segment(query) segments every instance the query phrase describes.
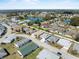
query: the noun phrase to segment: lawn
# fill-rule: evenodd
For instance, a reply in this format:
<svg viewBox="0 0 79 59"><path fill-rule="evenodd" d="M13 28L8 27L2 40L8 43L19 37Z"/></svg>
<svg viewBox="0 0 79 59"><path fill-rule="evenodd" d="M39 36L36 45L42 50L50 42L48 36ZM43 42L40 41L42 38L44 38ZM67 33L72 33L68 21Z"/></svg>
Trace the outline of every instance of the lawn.
<svg viewBox="0 0 79 59"><path fill-rule="evenodd" d="M24 58L25 59L36 59L36 57L43 48L37 48L36 50Z"/></svg>
<svg viewBox="0 0 79 59"><path fill-rule="evenodd" d="M42 30L47 31L48 31L48 28L44 28L37 26L32 26L33 28Z"/></svg>

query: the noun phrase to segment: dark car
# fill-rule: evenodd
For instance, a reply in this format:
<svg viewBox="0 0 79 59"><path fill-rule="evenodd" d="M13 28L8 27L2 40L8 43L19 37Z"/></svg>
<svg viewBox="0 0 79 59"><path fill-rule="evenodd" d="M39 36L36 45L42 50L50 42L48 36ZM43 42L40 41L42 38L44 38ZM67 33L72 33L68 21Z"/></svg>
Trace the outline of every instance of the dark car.
<svg viewBox="0 0 79 59"><path fill-rule="evenodd" d="M56 53L61 56L62 54L59 52Z"/></svg>

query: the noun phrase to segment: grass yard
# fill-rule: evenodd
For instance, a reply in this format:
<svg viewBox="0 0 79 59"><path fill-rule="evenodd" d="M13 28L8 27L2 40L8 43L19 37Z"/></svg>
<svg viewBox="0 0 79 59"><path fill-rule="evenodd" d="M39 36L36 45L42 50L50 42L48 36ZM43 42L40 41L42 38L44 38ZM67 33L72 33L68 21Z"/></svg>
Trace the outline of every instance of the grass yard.
<svg viewBox="0 0 79 59"><path fill-rule="evenodd" d="M43 48L37 48L36 50L24 58L25 59L36 59L36 57Z"/></svg>

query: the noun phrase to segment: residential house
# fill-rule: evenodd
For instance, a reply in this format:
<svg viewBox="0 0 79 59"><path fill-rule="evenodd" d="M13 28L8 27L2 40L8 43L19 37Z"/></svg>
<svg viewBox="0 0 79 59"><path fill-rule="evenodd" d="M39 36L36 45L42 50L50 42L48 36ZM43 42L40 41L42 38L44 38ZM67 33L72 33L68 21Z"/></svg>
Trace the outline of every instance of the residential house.
<svg viewBox="0 0 79 59"><path fill-rule="evenodd" d="M42 28L48 28L49 27L49 23L47 22L42 22L41 25Z"/></svg>
<svg viewBox="0 0 79 59"><path fill-rule="evenodd" d="M15 34L12 34L8 35L6 38L5 36L5 40L4 38L1 43L5 43L5 44L13 42L13 41L17 39L16 38Z"/></svg>
<svg viewBox="0 0 79 59"><path fill-rule="evenodd" d="M47 37L47 41L51 43L55 43L58 42L58 41L60 38L56 36L53 35L51 36L48 38Z"/></svg>
<svg viewBox="0 0 79 59"><path fill-rule="evenodd" d="M0 48L0 59L2 59L9 54L6 49Z"/></svg>
<svg viewBox="0 0 79 59"><path fill-rule="evenodd" d="M13 32L21 32L22 28L21 26L15 23L13 23L12 25L11 23L11 28Z"/></svg>
<svg viewBox="0 0 79 59"><path fill-rule="evenodd" d="M41 40L41 42L46 42L47 38L51 36L51 35L47 33L44 33L39 36Z"/></svg>
<svg viewBox="0 0 79 59"><path fill-rule="evenodd" d="M31 35L31 36L35 38L40 38L38 37L44 33L45 32L40 30L36 32Z"/></svg>
<svg viewBox="0 0 79 59"><path fill-rule="evenodd" d="M72 50L76 50L79 54L79 44L75 43L74 44Z"/></svg>
<svg viewBox="0 0 79 59"><path fill-rule="evenodd" d="M60 59L60 56L56 55L58 54L52 53L52 52L45 49L44 49L38 54L36 59Z"/></svg>
<svg viewBox="0 0 79 59"><path fill-rule="evenodd" d="M15 45L15 46L19 48L28 43L32 41L31 40L27 38L25 39L23 39L13 44Z"/></svg>
<svg viewBox="0 0 79 59"><path fill-rule="evenodd" d="M0 36L2 36L6 31L6 27L1 24L0 25Z"/></svg>
<svg viewBox="0 0 79 59"><path fill-rule="evenodd" d="M61 39L56 43L62 46L64 48L68 50L72 43L72 42L66 39Z"/></svg>
<svg viewBox="0 0 79 59"><path fill-rule="evenodd" d="M32 52L39 47L37 46L39 45L34 44L36 43L31 42L18 49L18 52L22 58L26 56Z"/></svg>

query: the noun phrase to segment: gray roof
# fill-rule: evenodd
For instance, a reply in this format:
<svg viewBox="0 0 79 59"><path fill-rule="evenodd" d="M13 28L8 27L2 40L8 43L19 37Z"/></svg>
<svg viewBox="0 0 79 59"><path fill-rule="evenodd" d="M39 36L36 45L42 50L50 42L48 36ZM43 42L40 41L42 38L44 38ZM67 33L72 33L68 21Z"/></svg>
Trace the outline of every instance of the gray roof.
<svg viewBox="0 0 79 59"><path fill-rule="evenodd" d="M52 53L52 52L45 49L41 51L37 57L37 59L59 59L61 57L57 55L58 54Z"/></svg>
<svg viewBox="0 0 79 59"><path fill-rule="evenodd" d="M40 35L40 38L42 38L46 39L51 36L51 35L47 33L42 33L44 34Z"/></svg>
<svg viewBox="0 0 79 59"><path fill-rule="evenodd" d="M2 58L7 55L7 53L4 49L0 49L0 58Z"/></svg>
<svg viewBox="0 0 79 59"><path fill-rule="evenodd" d="M75 43L73 46L73 50L77 50L79 54L79 44Z"/></svg>
<svg viewBox="0 0 79 59"><path fill-rule="evenodd" d="M8 36L1 42L4 43L11 43L15 38L16 40L16 38L15 34L12 34Z"/></svg>
<svg viewBox="0 0 79 59"><path fill-rule="evenodd" d="M31 41L31 40L27 38L28 39L23 39L15 43L16 46L17 44L17 47L21 47Z"/></svg>
<svg viewBox="0 0 79 59"><path fill-rule="evenodd" d="M5 31L5 27L1 24L0 25L0 35Z"/></svg>
<svg viewBox="0 0 79 59"><path fill-rule="evenodd" d="M47 41L54 42L54 43L58 41L60 38L59 38L55 36L50 36L52 37L47 38Z"/></svg>

